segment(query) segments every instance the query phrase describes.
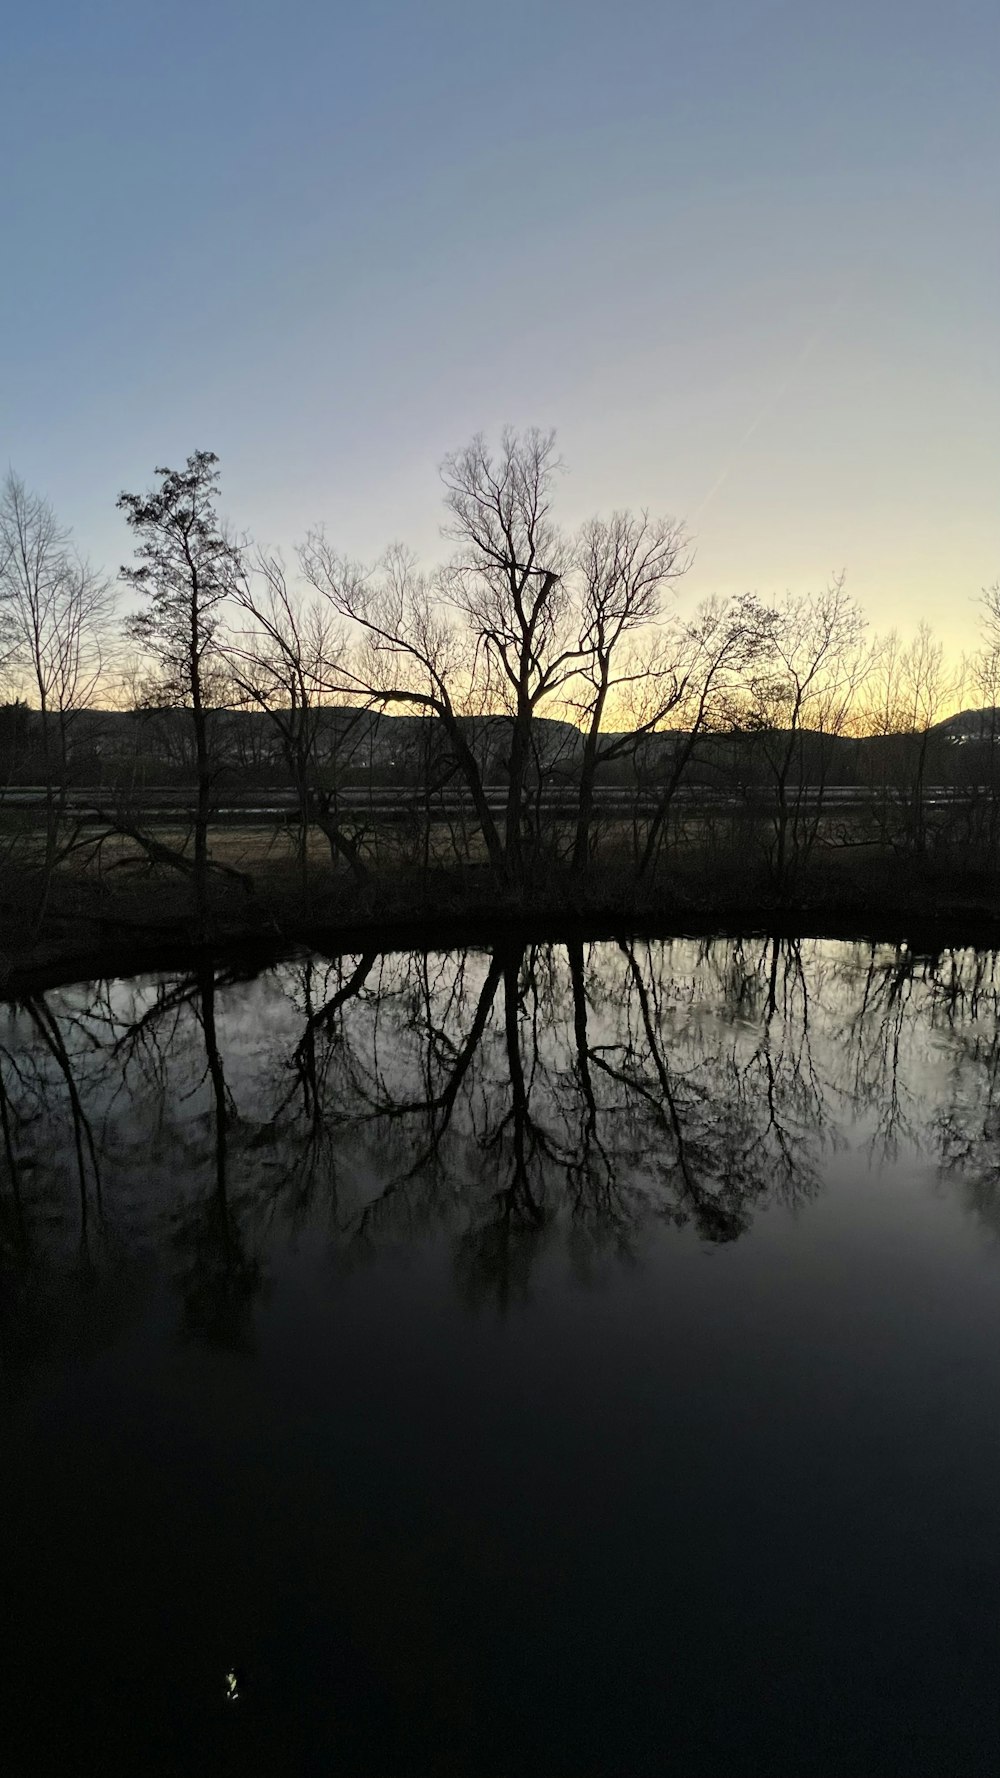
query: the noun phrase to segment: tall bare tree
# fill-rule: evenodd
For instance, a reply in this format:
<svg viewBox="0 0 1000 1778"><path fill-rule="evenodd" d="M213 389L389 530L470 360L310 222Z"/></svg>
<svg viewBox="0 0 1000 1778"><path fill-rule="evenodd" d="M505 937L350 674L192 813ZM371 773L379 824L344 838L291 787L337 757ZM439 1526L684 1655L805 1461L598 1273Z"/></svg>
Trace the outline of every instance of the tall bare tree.
<svg viewBox="0 0 1000 1778"><path fill-rule="evenodd" d="M220 485L215 453L194 452L182 470L157 467L160 486L144 494L122 493L117 503L135 537L136 565L121 568L121 579L148 600L147 607L128 620L127 634L147 652L158 670L160 692L167 702L190 711L194 738L197 794L194 834L194 886L199 915L205 913L208 865L208 831L213 771L209 734L212 676L219 666L216 642L223 602L237 589L241 578L241 552L224 530L215 508Z"/></svg>
<svg viewBox="0 0 1000 1778"><path fill-rule="evenodd" d="M344 635L327 598L301 599L291 585L279 555L259 550L250 558L244 557L244 571L235 592L236 624L226 640L227 659L237 688L245 701L266 714L276 731L298 802L298 852L301 887L307 889L309 832L313 819L325 834L333 854L344 858L356 879L367 875L359 848L337 816L333 787L318 782L324 723L323 683L345 655ZM348 714L348 726L360 723L369 713L362 702ZM337 743L345 741L343 720L337 720Z"/></svg>
<svg viewBox="0 0 1000 1778"><path fill-rule="evenodd" d="M943 645L926 622L920 622L910 642L905 644L894 630L882 642L875 670L860 699L858 717L866 733L881 740L883 821L888 837L895 823L886 820L891 802L904 811L906 844L920 854L927 845L926 796L928 766L932 756L934 726L960 696L963 668L946 661Z"/></svg>
<svg viewBox="0 0 1000 1778"><path fill-rule="evenodd" d="M655 797L637 870L642 877L655 866L675 800L688 772L713 738L731 728L746 675L753 671L769 641L774 613L751 594L730 599L715 598L704 602L691 620L666 636L657 656L659 673L677 689L661 716L656 706L664 700L638 681L639 706L632 700L634 731L640 736L661 732L667 717L674 731L673 745L655 787Z"/></svg>
<svg viewBox="0 0 1000 1778"><path fill-rule="evenodd" d="M37 700L46 812L45 879L47 885L57 858L68 783L71 726L75 716L94 702L110 650L114 597L109 583L73 550L71 532L59 523L47 499L31 492L12 470L0 490L0 657L21 691Z"/></svg>
<svg viewBox="0 0 1000 1778"><path fill-rule="evenodd" d="M572 594L565 573L570 557L551 515L554 481L559 467L553 434L533 429L521 434L507 429L495 455L481 436L445 459L442 469L448 518L444 534L459 546L447 572L446 587L485 665L487 684L494 701L503 700L512 717L504 843L506 872L516 881L523 876L526 785L532 754L532 725L541 704L560 690L578 671L585 654L575 630Z"/></svg>
<svg viewBox="0 0 1000 1778"><path fill-rule="evenodd" d="M980 742L977 748L976 802L985 801L985 821L980 823L994 869L1000 852L1000 762L997 758L1000 745L1000 580L982 591L980 599L982 642L969 664L969 675L984 714L980 726Z"/></svg>
<svg viewBox="0 0 1000 1778"><path fill-rule="evenodd" d="M475 665L433 583L420 573L413 558L401 546L393 546L375 571L369 574L336 553L321 531L312 532L299 553L303 573L310 584L361 631L361 645L354 657L329 666L323 686L328 693L357 697L386 710L394 705L423 710L439 720L449 747L470 793L491 863L500 874L505 870L504 846L487 799L482 772L463 723Z"/></svg>
<svg viewBox="0 0 1000 1778"><path fill-rule="evenodd" d="M583 527L574 550L576 569L582 583L580 594L580 696L571 699L584 734L573 867L579 873L588 861L596 779L599 767L633 750L638 737L655 729L679 700L681 681L654 637L652 647L641 652L630 646L637 633L650 629L661 617L665 590L685 573L691 560L684 528L672 519L618 511L607 520L595 518ZM639 683L649 699L641 721L627 735L608 740L601 737L609 698Z"/></svg>
<svg viewBox="0 0 1000 1778"><path fill-rule="evenodd" d="M769 634L767 655L751 678L751 721L757 728L775 797L772 862L775 885L783 890L797 867L804 863L817 839L833 745L846 730L856 695L873 663L864 650L865 620L856 602L847 594L844 575L839 575L820 593L787 597L776 610ZM814 754L811 774L806 771L805 743L809 739Z"/></svg>

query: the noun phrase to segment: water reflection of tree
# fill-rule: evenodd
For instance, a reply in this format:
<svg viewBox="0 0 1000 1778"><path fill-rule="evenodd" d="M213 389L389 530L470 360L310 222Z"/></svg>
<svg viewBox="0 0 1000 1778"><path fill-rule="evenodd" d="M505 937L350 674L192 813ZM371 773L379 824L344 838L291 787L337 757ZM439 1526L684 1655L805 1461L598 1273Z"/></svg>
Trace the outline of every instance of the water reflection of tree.
<svg viewBox="0 0 1000 1778"><path fill-rule="evenodd" d="M110 1341L121 1323L130 1296L105 1220L99 1145L80 1080L85 1071L71 1048L75 1019L59 1017L42 993L5 1008L5 1033L0 1045L0 1381L6 1389L16 1375L56 1350L76 1351ZM69 1215L64 1186L71 1185Z"/></svg>
<svg viewBox="0 0 1000 1778"><path fill-rule="evenodd" d="M376 958L363 959L311 1023L333 1039L323 1057L323 1091L311 1094L312 1116L328 1135L366 1130L383 1182L344 1227L357 1244L461 1210L466 1222L458 1238L459 1267L477 1293L491 1277L500 1296L524 1280L553 1219L562 1217L579 1251L610 1247L628 1256L643 1225L652 1219L691 1224L706 1241L732 1240L748 1226L755 1204L776 1193L792 1204L816 1190L820 1159L840 1138L834 1113L871 1111L874 1147L890 1158L901 1142L927 1141L926 1084L906 1077L916 1031L945 1019L952 1027L994 1016L990 968L981 957L923 959L918 968L904 946L889 956L872 947L838 968L816 947L774 938L706 942L685 969L671 944L500 948L488 960L466 951L446 958L411 957L372 981ZM711 1043L698 1016L708 977L716 995ZM990 1131L974 1130L959 1163L965 1170ZM815 1007L825 1019L819 1066L812 1034ZM942 1161L949 1165L945 1126L934 1121ZM368 999L364 1018L352 1017L360 998ZM982 1055L981 1032L970 1055Z"/></svg>
<svg viewBox="0 0 1000 1778"><path fill-rule="evenodd" d="M182 1299L186 1332L211 1344L245 1350L252 1342L252 1310L264 1286L263 1268L257 1255L249 1249L240 1218L240 1205L231 1198L229 1175L229 1132L231 1112L216 1024L217 986L213 964L204 961L196 972L193 1006L202 1032L211 1100L212 1181L205 1191L181 1204L173 1215L172 1242L180 1263L174 1277Z"/></svg>
<svg viewBox="0 0 1000 1778"><path fill-rule="evenodd" d="M15 1139L16 1108L12 1101L3 1066L4 1058L0 1058L0 1137L3 1147L4 1168L9 1189L0 1196L0 1255L12 1247L22 1255L27 1249L28 1232L21 1186L22 1172Z"/></svg>
<svg viewBox="0 0 1000 1778"><path fill-rule="evenodd" d="M951 1047L947 1100L936 1108L930 1123L945 1176L958 1187L968 1210L996 1241L1000 1238L1000 953L963 953L947 952L939 965L935 999L937 1014L946 1021Z"/></svg>
<svg viewBox="0 0 1000 1778"><path fill-rule="evenodd" d="M69 1134L77 1198L80 1243L86 1247L93 1205L99 1217L103 1209L100 1167L94 1133L78 1084L76 1067L68 1047L63 1024L54 1014L43 994L23 998L14 1010L20 1017L20 1026L29 1028L34 1041L28 1046L13 1033L6 1043L0 1044L0 1131L9 1190L0 1202L9 1203L13 1215L4 1218L4 1228L11 1227L22 1250L27 1248L28 1232L22 1186L25 1175L44 1171L43 1162L58 1141L59 1126L52 1115L53 1101L61 1101L66 1115L61 1121Z"/></svg>
<svg viewBox="0 0 1000 1778"><path fill-rule="evenodd" d="M871 1122L870 1151L880 1160L894 1160L904 1146L930 1155L953 1177L990 1165L997 1132L991 1125L989 1107L995 1100L996 1023L999 1014L996 953L946 950L918 955L906 944L857 946L835 973L842 1013L839 1022L844 1070L840 1093L855 1116L866 1113Z"/></svg>
<svg viewBox="0 0 1000 1778"><path fill-rule="evenodd" d="M210 959L202 957L190 975L159 986L150 1004L133 1020L117 1019L114 1052L125 1091L138 1073L156 1110L157 1124L172 1151L183 1156L183 1173L195 1186L178 1193L169 1209L170 1246L174 1255L173 1277L181 1299L185 1333L209 1343L244 1350L252 1345L253 1309L265 1286L264 1271L250 1232L254 1192L234 1192L230 1176L232 1136L239 1123L239 1113L227 1082L217 1024L219 990L238 989L247 976L238 970L218 974ZM179 1050L191 1065L193 1028L199 1033L201 1058L195 1078L178 1093L179 1084L171 1064ZM198 1096L207 1097L207 1107L182 1128L169 1116L178 1099L183 1104Z"/></svg>
<svg viewBox="0 0 1000 1778"><path fill-rule="evenodd" d="M159 1148L185 1188L164 1205L146 1205L154 1224L165 1217L175 1258L175 1280L183 1302L185 1327L196 1336L235 1345L247 1344L253 1303L262 1286L261 1263L246 1247L241 1217L247 1203L233 1200L228 1177L229 1134L234 1112L226 1082L215 1017L219 983L210 964L202 962L192 974L160 983L126 1012L108 984L97 984L86 1000L54 1008L42 996L23 1001L16 1009L18 1042L0 1047L0 1126L9 1192L26 1247L31 1223L51 1233L61 1183L76 1178L79 1234L95 1279L116 1262L123 1232L104 1213L102 1170L110 1162L121 1179L134 1178ZM136 1126L132 1140L114 1141L114 1110L125 1114L121 1127ZM44 1198L35 1188L31 1215L26 1208L25 1177L49 1187ZM207 1090L208 1110L188 1106ZM101 1239L99 1252L91 1241L95 1214ZM191 1039L195 1030L201 1037L199 1064Z"/></svg>
<svg viewBox="0 0 1000 1778"><path fill-rule="evenodd" d="M708 1241L732 1240L747 1226L753 1205L779 1180L791 1197L813 1188L815 1145L823 1123L806 1022L771 1024L750 1056L740 1057L733 1042L707 1054L695 1029L666 1015L677 1008L670 954L661 947L622 944L615 950L577 943L565 948L506 944L487 959L466 951L447 958L410 957L373 983L374 958L362 958L323 1006L310 1011L292 1057L309 1123L344 1136L366 1130L382 1183L344 1224L357 1247L451 1213L463 1219L456 1248L458 1270L471 1295L490 1287L500 1299L526 1284L532 1257L562 1219L577 1258L608 1247L629 1256L642 1225L655 1218L692 1225ZM286 1113L297 1103L294 1090L284 1097ZM799 957L795 980L805 982Z"/></svg>
<svg viewBox="0 0 1000 1778"><path fill-rule="evenodd" d="M256 983L247 970L214 968L203 958L190 973L132 987L105 984L23 1003L0 1047L0 1232L11 1254L37 1246L55 1173L74 1186L78 1233L107 1240L121 1212L121 1185L148 1167L171 1179L169 1203L151 1186L147 1215L165 1219L185 1328L199 1338L246 1347L264 1280L260 1254L268 1226L324 1215L342 1252L353 1260L431 1225L451 1229L458 1284L469 1300L507 1302L528 1290L541 1251L561 1247L584 1276L609 1253L631 1261L651 1224L685 1226L707 1243L734 1241L769 1197L795 1204L811 1193L847 1109L870 1120L874 1149L891 1157L904 1143L930 1145L979 1218L1000 1228L997 959L960 952L916 959L905 946L827 949L780 938L687 942L543 945L506 941L493 951L298 959ZM237 1040L240 1006L256 995L250 1054Z"/></svg>

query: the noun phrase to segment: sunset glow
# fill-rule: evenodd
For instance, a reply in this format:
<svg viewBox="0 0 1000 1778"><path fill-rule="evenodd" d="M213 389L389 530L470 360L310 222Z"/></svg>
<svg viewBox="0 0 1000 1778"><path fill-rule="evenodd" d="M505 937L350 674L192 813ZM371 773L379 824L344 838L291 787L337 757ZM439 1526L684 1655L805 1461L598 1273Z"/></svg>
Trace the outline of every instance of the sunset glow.
<svg viewBox="0 0 1000 1778"><path fill-rule="evenodd" d="M345 551L370 560L398 536L431 561L440 554L436 468L445 451L502 423L556 425L569 470L560 503L566 525L625 504L686 517L698 546L685 594L808 591L841 570L877 628L928 620L956 653L975 644L974 597L1000 573L997 298L1000 251L996 212L998 14L982 0L960 0L946 15L929 0L801 8L766 0L717 0L695 7L630 0L623 6L518 0L493 13L451 0L354 8L222 3L211 7L22 10L8 22L1 131L17 176L4 199L7 277L3 283L5 453L30 486L43 489L91 557L113 571L125 556L116 493L197 447L218 451L232 523L286 550L322 519Z"/></svg>

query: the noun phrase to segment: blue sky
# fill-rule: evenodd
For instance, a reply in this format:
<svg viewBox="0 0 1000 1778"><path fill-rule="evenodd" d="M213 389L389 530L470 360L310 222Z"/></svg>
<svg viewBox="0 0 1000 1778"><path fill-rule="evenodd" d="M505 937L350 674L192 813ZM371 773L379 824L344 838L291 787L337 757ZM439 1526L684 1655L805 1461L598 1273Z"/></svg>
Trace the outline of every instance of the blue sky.
<svg viewBox="0 0 1000 1778"><path fill-rule="evenodd" d="M457 0L342 6L251 0L149 5L56 0L6 17L0 117L3 156L2 455L55 503L94 557L115 568L129 548L114 497L199 447L219 452L230 519L285 548L320 518L349 553L367 557L398 536L431 557L440 551L437 465L445 451L503 423L555 425L568 466L560 503L567 524L622 503L687 516L699 544L689 591L808 589L841 568L877 624L929 619L960 646L974 640L973 597L1000 569L1000 11L993 0L690 1L549 0L493 6Z"/></svg>

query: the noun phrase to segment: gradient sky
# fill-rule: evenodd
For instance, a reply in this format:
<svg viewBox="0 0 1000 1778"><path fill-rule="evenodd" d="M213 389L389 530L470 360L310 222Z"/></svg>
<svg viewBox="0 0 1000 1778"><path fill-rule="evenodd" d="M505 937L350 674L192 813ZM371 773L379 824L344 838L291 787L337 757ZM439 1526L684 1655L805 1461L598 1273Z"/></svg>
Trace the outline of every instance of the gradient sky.
<svg viewBox="0 0 1000 1778"><path fill-rule="evenodd" d="M975 641L974 595L1000 572L1000 9L994 0L600 0L389 0L385 2L52 0L5 14L0 124L3 153L2 454L56 505L92 556L114 569L129 550L114 498L200 447L220 453L227 516L267 543L288 546L319 518L344 550L367 557L398 536L431 557L441 552L438 464L445 451L503 423L555 425L568 466L560 508L566 523L626 503L687 517L699 544L688 592L809 589L840 568L877 625L929 620L958 647Z"/></svg>

